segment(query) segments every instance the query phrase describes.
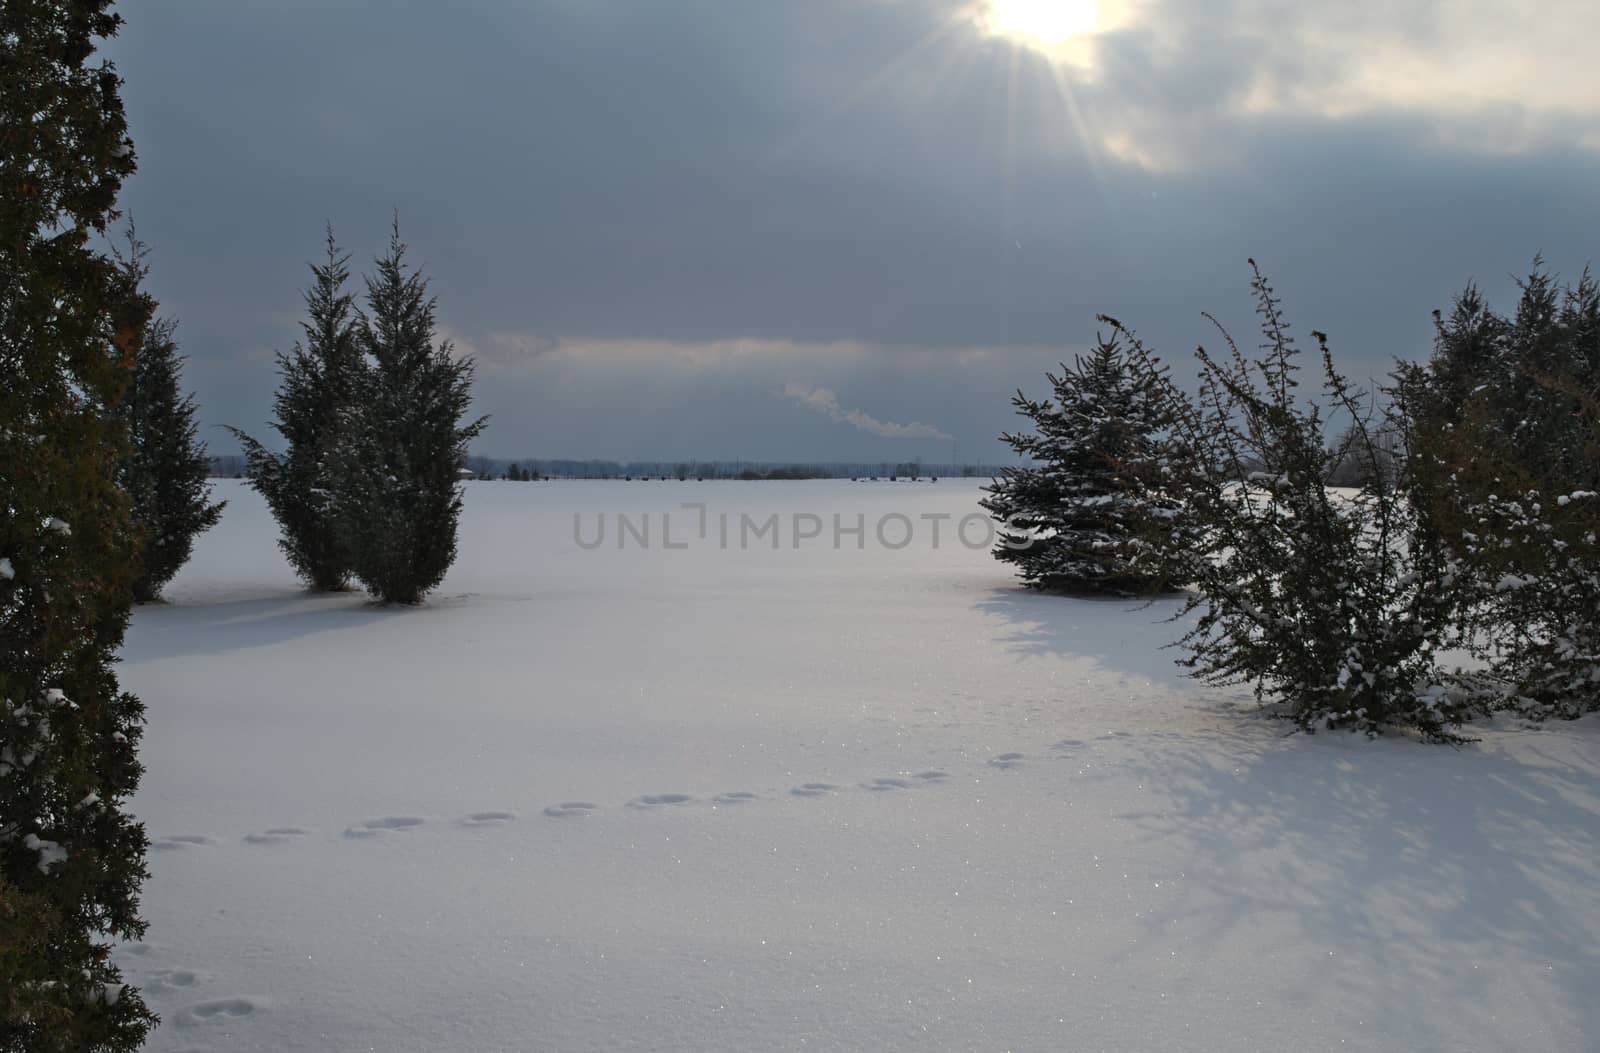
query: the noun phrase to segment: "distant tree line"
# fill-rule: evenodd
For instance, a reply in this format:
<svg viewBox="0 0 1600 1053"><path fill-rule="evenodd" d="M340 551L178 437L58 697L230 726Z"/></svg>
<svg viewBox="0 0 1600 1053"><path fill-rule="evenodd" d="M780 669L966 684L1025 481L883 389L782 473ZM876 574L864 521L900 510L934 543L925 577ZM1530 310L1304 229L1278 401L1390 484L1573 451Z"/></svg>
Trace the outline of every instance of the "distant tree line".
<svg viewBox="0 0 1600 1053"><path fill-rule="evenodd" d="M859 480L927 480L941 477L990 478L1002 471L1000 465L972 462L957 464L829 462L676 461L670 462L552 459L509 460L472 454L464 463L473 478L483 480L607 479L633 481L854 479ZM218 457L213 459L213 472L222 478L244 473L243 460Z"/></svg>
<svg viewBox="0 0 1600 1053"><path fill-rule="evenodd" d="M224 479L237 479L247 477L248 463L242 455L210 455L208 466L208 473L211 478Z"/></svg>
<svg viewBox="0 0 1600 1053"><path fill-rule="evenodd" d="M1109 332L1090 355L1048 377L1054 399L1035 400L1019 392L1013 402L1032 428L1003 437L1026 461L1003 469L982 503L1002 524L996 552L1032 587L1063 592L1182 596L1182 663L1207 683L1247 685L1305 730L1407 728L1435 741L1458 741L1464 722L1505 709L1536 719L1600 711L1600 287L1588 273L1566 286L1536 262L1512 315L1499 314L1470 286L1436 322L1435 346L1426 363L1398 362L1383 391L1358 390L1337 368L1326 335L1314 331L1315 357L1307 369L1273 290L1258 269L1251 278L1263 343L1249 356L1217 325L1222 351L1199 350L1197 391L1187 393L1129 327L1102 315ZM1470 669L1449 664L1456 653L1473 657ZM1316 379L1312 395L1302 390L1303 370Z"/></svg>

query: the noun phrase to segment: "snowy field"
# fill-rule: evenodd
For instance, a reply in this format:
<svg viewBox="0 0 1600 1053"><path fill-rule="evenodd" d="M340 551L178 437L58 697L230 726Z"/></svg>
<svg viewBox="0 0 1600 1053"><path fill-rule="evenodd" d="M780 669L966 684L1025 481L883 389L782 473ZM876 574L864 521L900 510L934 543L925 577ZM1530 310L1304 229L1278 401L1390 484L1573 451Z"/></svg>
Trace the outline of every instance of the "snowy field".
<svg viewBox="0 0 1600 1053"><path fill-rule="evenodd" d="M217 484L230 507L159 605L136 612L120 675L149 705L145 785L134 806L152 836L148 942L119 949L116 958L164 1019L151 1049L297 1051L686 1050L1585 1050L1600 1036L1600 722L1489 729L1468 749L1287 733L1242 696L1203 690L1179 676L1158 607L1026 595L991 557L954 539L960 517L975 510L976 483L469 483L459 562L421 610L374 609L358 594L318 598L298 591L262 502L233 482ZM741 513L760 527L777 512L779 535L741 542ZM636 530L618 551L616 514L629 513ZM833 515L867 533L833 538Z"/></svg>

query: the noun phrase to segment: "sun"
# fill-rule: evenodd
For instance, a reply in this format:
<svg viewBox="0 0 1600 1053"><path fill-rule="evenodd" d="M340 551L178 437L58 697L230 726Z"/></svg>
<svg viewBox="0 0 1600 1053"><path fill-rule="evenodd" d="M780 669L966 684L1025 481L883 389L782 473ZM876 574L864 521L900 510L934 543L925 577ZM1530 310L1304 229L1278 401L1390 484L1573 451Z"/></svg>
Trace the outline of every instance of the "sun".
<svg viewBox="0 0 1600 1053"><path fill-rule="evenodd" d="M988 0L979 18L987 32L1039 50L1050 50L1065 44L1074 37L1095 31L1100 19L1100 4L1095 0Z"/></svg>

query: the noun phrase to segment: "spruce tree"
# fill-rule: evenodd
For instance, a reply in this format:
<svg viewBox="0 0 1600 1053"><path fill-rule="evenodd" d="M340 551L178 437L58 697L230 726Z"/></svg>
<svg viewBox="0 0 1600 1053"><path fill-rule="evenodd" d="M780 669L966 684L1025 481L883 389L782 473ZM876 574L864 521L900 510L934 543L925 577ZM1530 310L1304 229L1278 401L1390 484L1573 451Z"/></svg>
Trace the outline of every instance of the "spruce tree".
<svg viewBox="0 0 1600 1053"><path fill-rule="evenodd" d="M1057 374L1047 374L1055 400L1034 400L1019 391L1012 400L1018 414L1031 420L1033 431L1002 434L1001 439L1030 463L1003 469L980 504L1002 523L995 558L1015 565L1030 588L1129 595L1149 593L1182 584L1176 556L1184 544L1176 503L1163 496L1161 472L1165 457L1165 424L1160 375L1133 371L1114 334L1108 339L1099 336L1094 350Z"/></svg>
<svg viewBox="0 0 1600 1053"><path fill-rule="evenodd" d="M131 498L134 517L142 532L141 573L132 586L136 602L152 601L189 558L196 537L219 521L225 503L210 503L209 462L204 445L198 441L194 398L180 392L182 357L178 352L175 320L160 318L152 320L143 332L128 388L117 410L129 432L130 447L117 475L120 484ZM138 288L147 275L146 248L129 228L127 254L120 259L126 281Z"/></svg>
<svg viewBox="0 0 1600 1053"><path fill-rule="evenodd" d="M351 553L355 577L382 603L416 604L441 581L455 558L457 528L462 501L460 478L468 443L482 432L486 419L466 420L474 368L470 360L456 357L449 342L435 340L435 305L423 273L407 266L396 222L387 254L376 261L376 274L366 279L367 310L359 325L359 340L366 357L350 431L340 451L337 492L339 525Z"/></svg>
<svg viewBox="0 0 1600 1053"><path fill-rule="evenodd" d="M1483 487L1479 497L1495 490L1491 475L1474 484L1470 463L1487 464L1489 460L1472 456L1487 438L1524 474L1585 487L1598 483L1593 461L1585 456L1587 418L1581 393L1590 379L1600 375L1600 285L1587 270L1575 285L1563 287L1537 257L1530 275L1523 280L1516 310L1510 317L1498 315L1472 284L1459 295L1448 317L1437 314L1434 353L1425 365L1404 364L1397 369L1397 391L1408 408L1408 440L1422 450L1451 445L1467 473L1462 482ZM1474 425L1482 433L1467 441L1461 435Z"/></svg>
<svg viewBox="0 0 1600 1053"><path fill-rule="evenodd" d="M314 280L304 294L307 316L302 325L304 339L278 358L280 381L274 400L274 427L286 444L280 456L237 429L232 429L244 448L249 482L265 499L281 530L279 545L293 568L315 591L341 591L348 586L353 560L335 515L336 468L339 450L364 369L357 340L358 312L344 286L349 277L348 256L338 248L330 226L326 233L326 255L323 263L311 265Z"/></svg>
<svg viewBox="0 0 1600 1053"><path fill-rule="evenodd" d="M1408 427L1410 501L1438 521L1472 591L1463 615L1472 630L1469 641L1485 669L1480 692L1487 705L1510 707L1529 717L1574 717L1600 707L1600 445L1600 287L1586 271L1575 285L1564 287L1536 261L1511 317L1497 315L1470 285L1458 298L1450 315L1438 317L1434 354L1427 364L1399 367L1397 390Z"/></svg>
<svg viewBox="0 0 1600 1053"><path fill-rule="evenodd" d="M155 1018L108 960L109 942L143 935L136 899L145 871L146 834L123 809L142 772L135 754L143 722L140 702L118 688L113 665L126 626L139 559L129 500L114 482L127 437L116 407L138 355L149 308L112 260L91 243L111 222L121 182L135 169L116 70L93 53L121 24L107 0L9 0L0 6L0 395L0 1049L33 1051L130 1050L138 1047Z"/></svg>

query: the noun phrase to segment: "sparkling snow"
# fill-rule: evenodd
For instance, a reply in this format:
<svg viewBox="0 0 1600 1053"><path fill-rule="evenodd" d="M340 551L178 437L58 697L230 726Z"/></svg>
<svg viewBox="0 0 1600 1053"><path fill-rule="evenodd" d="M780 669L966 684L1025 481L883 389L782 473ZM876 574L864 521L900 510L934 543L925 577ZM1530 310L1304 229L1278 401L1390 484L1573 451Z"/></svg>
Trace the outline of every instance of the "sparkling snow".
<svg viewBox="0 0 1600 1053"><path fill-rule="evenodd" d="M978 494L972 479L924 483L469 482L459 563L422 609L375 609L358 594L313 597L296 589L261 501L233 482L217 486L229 508L160 604L136 612L120 675L149 705L144 788L134 804L152 836L148 942L119 948L115 959L163 1017L152 1050L1225 1049L1585 1050L1600 1026L1600 722L1485 729L1483 742L1460 750L1339 734L1289 735L1244 698L1195 687L1172 666L1170 606L1032 596L1014 587L1005 568L955 539ZM779 531L744 542L740 517L765 527L776 512ZM617 513L633 517L620 552ZM651 549L634 543L647 512Z"/></svg>

